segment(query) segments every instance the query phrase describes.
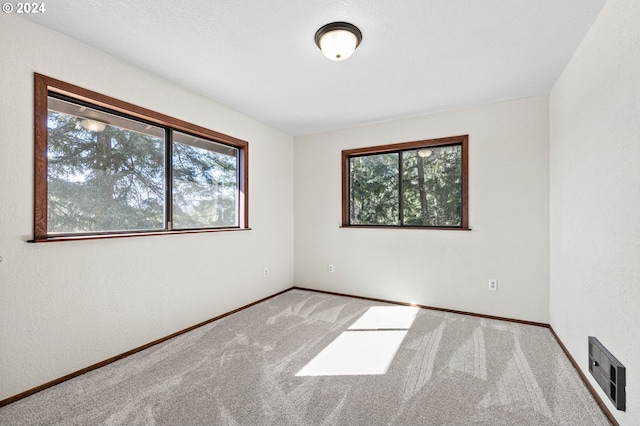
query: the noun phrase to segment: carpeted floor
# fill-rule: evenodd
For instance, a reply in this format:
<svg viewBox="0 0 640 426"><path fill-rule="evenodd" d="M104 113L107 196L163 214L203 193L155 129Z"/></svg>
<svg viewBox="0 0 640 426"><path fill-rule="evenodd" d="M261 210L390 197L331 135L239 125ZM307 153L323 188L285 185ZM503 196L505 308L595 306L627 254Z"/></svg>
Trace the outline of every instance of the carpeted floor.
<svg viewBox="0 0 640 426"><path fill-rule="evenodd" d="M132 356L1 408L0 425L38 424L124 425L145 424L190 425L594 425L610 424L547 329L539 327L416 308L404 307L295 289Z"/></svg>

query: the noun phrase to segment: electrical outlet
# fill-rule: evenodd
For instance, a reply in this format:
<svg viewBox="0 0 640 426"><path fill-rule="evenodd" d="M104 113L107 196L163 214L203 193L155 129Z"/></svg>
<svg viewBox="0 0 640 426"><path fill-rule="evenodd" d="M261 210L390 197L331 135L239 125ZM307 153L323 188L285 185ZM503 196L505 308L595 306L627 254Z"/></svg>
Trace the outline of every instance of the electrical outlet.
<svg viewBox="0 0 640 426"><path fill-rule="evenodd" d="M497 291L498 289L498 281L495 279L489 279L488 284L488 289L491 291Z"/></svg>
<svg viewBox="0 0 640 426"><path fill-rule="evenodd" d="M269 270L268 268L264 268L263 272L263 276L266 278L267 278L269 274Z"/></svg>
<svg viewBox="0 0 640 426"><path fill-rule="evenodd" d="M332 264L328 264L328 265L327 269L329 273L333 273L335 272L334 267L334 265Z"/></svg>

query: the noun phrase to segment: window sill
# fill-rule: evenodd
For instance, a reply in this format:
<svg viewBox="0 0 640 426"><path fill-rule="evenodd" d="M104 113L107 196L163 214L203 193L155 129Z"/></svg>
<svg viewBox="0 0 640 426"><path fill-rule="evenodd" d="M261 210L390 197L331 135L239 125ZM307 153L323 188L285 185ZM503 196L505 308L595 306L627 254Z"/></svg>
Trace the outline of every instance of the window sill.
<svg viewBox="0 0 640 426"><path fill-rule="evenodd" d="M50 237L43 239L37 239L27 240L28 243L44 243L70 241L95 240L104 239L123 238L166 235L189 234L221 232L228 232L247 231L252 229L250 228L218 228L214 229L181 230L146 232L123 233L113 234L94 234L90 235L60 236Z"/></svg>
<svg viewBox="0 0 640 426"><path fill-rule="evenodd" d="M422 230L435 230L458 231L471 231L471 228L453 227L429 227L407 226L381 225L341 225L340 228L353 228L376 229L383 229Z"/></svg>

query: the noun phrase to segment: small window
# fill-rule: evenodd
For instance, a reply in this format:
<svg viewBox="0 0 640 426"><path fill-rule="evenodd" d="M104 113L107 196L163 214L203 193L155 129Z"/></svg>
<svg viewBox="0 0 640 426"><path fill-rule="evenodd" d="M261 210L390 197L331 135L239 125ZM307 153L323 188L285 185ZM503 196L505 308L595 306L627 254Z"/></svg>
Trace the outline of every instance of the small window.
<svg viewBox="0 0 640 426"><path fill-rule="evenodd" d="M246 163L248 146L246 142L55 80L36 74L36 93L35 206L34 241L140 235L148 234L247 229Z"/></svg>
<svg viewBox="0 0 640 426"><path fill-rule="evenodd" d="M453 137L349 150L342 151L343 174L342 221L344 226L421 228L440 229L468 229L467 182L467 154L468 136Z"/></svg>

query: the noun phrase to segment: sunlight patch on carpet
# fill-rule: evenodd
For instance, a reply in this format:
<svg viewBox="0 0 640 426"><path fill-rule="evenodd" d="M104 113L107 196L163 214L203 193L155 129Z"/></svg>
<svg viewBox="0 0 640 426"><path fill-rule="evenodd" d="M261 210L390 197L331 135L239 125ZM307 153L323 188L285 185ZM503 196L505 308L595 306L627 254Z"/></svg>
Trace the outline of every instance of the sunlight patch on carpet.
<svg viewBox="0 0 640 426"><path fill-rule="evenodd" d="M415 307L395 306L375 306L368 309L361 317L298 372L295 376L327 376L350 375L381 375L386 373L415 318L419 308Z"/></svg>
<svg viewBox="0 0 640 426"><path fill-rule="evenodd" d="M410 329L420 308L416 307L400 306L373 306L366 311L357 321L348 328L350 330L379 330L402 329Z"/></svg>

